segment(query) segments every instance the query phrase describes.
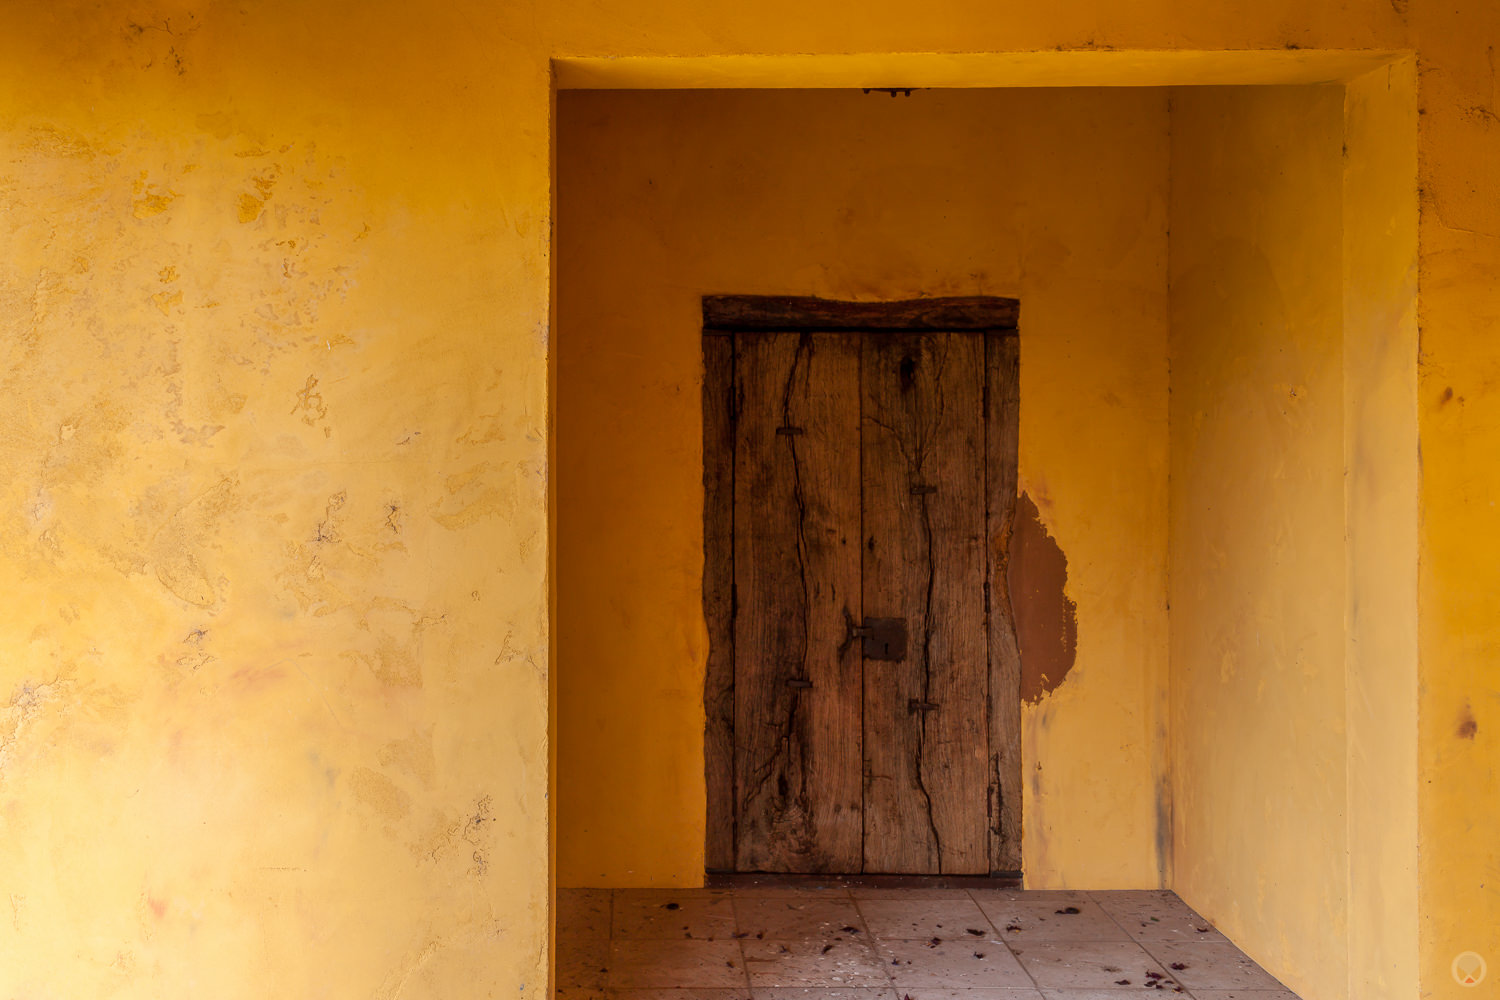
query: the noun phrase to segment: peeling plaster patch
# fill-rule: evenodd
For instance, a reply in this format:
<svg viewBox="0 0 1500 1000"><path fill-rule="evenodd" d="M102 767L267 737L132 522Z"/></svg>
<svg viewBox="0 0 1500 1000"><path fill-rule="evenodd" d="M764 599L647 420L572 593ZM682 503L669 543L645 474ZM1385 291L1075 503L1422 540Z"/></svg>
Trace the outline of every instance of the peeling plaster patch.
<svg viewBox="0 0 1500 1000"><path fill-rule="evenodd" d="M209 634L206 628L200 627L191 630L182 641L183 653L175 662L178 668L189 673L195 672L218 659L204 648Z"/></svg>
<svg viewBox="0 0 1500 1000"><path fill-rule="evenodd" d="M378 753L379 763L384 767L393 767L410 775L424 785L430 785L434 779L436 764L431 735L432 731L430 726L425 732L414 734L407 738L388 742Z"/></svg>
<svg viewBox="0 0 1500 1000"><path fill-rule="evenodd" d="M1067 562L1065 555L1043 525L1038 508L1030 496L1022 492L1017 505L1008 573L1021 660L1021 695L1025 702L1035 703L1062 683L1075 660L1077 637L1076 604L1066 596Z"/></svg>
<svg viewBox="0 0 1500 1000"><path fill-rule="evenodd" d="M350 777L351 789L358 800L385 818L392 821L400 820L410 812L410 797L385 775L366 767L360 767Z"/></svg>
<svg viewBox="0 0 1500 1000"><path fill-rule="evenodd" d="M166 211L172 199L170 195L147 195L133 203L133 217L137 219L144 219L161 214Z"/></svg>
<svg viewBox="0 0 1500 1000"><path fill-rule="evenodd" d="M488 822L493 822L492 809L492 796L484 795L477 800L474 813L465 825L463 837L474 849L471 854L473 865L468 872L475 877L486 875L488 864L483 825Z"/></svg>
<svg viewBox="0 0 1500 1000"><path fill-rule="evenodd" d="M494 661L495 665L507 664L530 659L525 650L515 645L513 641L513 632L508 630L502 642L501 649ZM479 592L475 591L473 596L477 601Z"/></svg>
<svg viewBox="0 0 1500 1000"><path fill-rule="evenodd" d="M100 151L88 139L77 133L50 126L44 125L34 127L29 131L28 151L48 156L52 156L87 159L97 156Z"/></svg>
<svg viewBox="0 0 1500 1000"><path fill-rule="evenodd" d="M242 224L247 224L255 221L260 217L264 204L262 200L248 193L244 193L239 196L237 207L237 219Z"/></svg>
<svg viewBox="0 0 1500 1000"><path fill-rule="evenodd" d="M172 291L164 291L153 294L150 298L152 302L164 316L169 316L173 307L180 306L183 302L184 296L180 288Z"/></svg>
<svg viewBox="0 0 1500 1000"><path fill-rule="evenodd" d="M423 674L421 665L414 651L388 636L378 638L374 653L355 651L345 655L352 655L366 666L373 675L385 686L399 688L419 688L423 686Z"/></svg>
<svg viewBox="0 0 1500 1000"><path fill-rule="evenodd" d="M165 212L177 196L177 192L167 189L160 185L147 180L149 173L143 170L132 186L135 197L132 202L132 216L139 220L147 219Z"/></svg>
<svg viewBox="0 0 1500 1000"><path fill-rule="evenodd" d="M42 683L25 682L14 692L0 713L0 775L2 775L12 752L26 730L42 711L46 704L59 696L59 680L54 680Z"/></svg>
<svg viewBox="0 0 1500 1000"><path fill-rule="evenodd" d="M300 409L302 422L312 427L325 418L328 412L321 393L317 392L319 381L315 375L309 374L302 388L297 391L295 404L290 413L296 415Z"/></svg>
<svg viewBox="0 0 1500 1000"><path fill-rule="evenodd" d="M33 523L40 523L49 518L54 508L54 505L49 493L43 488L39 488L28 507L28 513ZM72 431L65 428L60 430L59 437L65 440L72 437ZM64 437L64 430L68 431Z"/></svg>
<svg viewBox="0 0 1500 1000"><path fill-rule="evenodd" d="M1469 704L1465 704L1460 716L1460 720L1456 730L1457 737L1474 741L1478 731L1478 725Z"/></svg>
<svg viewBox="0 0 1500 1000"><path fill-rule="evenodd" d="M202 557L211 540L218 536L220 519L238 507L238 483L226 477L189 501L172 514L151 539L150 549L157 579L166 589L185 602L203 608L212 607L218 600L217 589L203 563Z"/></svg>
<svg viewBox="0 0 1500 1000"><path fill-rule="evenodd" d="M337 515L347 502L347 491L341 491L330 496L325 506L325 518L317 525L314 541L321 543L329 543L339 541L341 537L338 528Z"/></svg>
<svg viewBox="0 0 1500 1000"><path fill-rule="evenodd" d="M438 942L430 939L418 950L410 952L402 956L397 965L384 979L375 994L378 1000L396 1000L405 993L406 986L417 972L421 970L438 950Z"/></svg>
<svg viewBox="0 0 1500 1000"><path fill-rule="evenodd" d="M519 464L513 475L510 489L491 484L487 479L493 474L489 462L483 462L462 473L450 475L445 483L448 498L440 499L434 506L430 517L442 527L452 530L464 528L491 517L498 517L508 523L514 521L517 499L514 481L519 474Z"/></svg>
<svg viewBox="0 0 1500 1000"><path fill-rule="evenodd" d="M501 424L502 413L480 414L475 424L468 428L463 435L455 439L456 443L468 445L478 445L507 440Z"/></svg>

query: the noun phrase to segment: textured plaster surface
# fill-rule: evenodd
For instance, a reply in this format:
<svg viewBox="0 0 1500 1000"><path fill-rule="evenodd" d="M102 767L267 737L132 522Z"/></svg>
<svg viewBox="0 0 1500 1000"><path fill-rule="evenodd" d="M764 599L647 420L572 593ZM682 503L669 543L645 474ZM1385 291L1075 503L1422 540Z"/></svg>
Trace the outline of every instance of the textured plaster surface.
<svg viewBox="0 0 1500 1000"><path fill-rule="evenodd" d="M1417 663L1416 176L1413 74L1409 60L1374 72L1344 87L1174 90L1172 522L1172 748L1175 886L1300 991L1313 996L1410 996L1417 988ZM1244 828L1255 831L1229 853L1220 846Z"/></svg>
<svg viewBox="0 0 1500 1000"><path fill-rule="evenodd" d="M1495 523L1500 233L1492 167L1500 158L1495 56L1500 7L1421 0L1273 0L1256 6L1143 2L844 4L682 2L410 5L266 2L242 8L204 0L8 3L0 50L0 320L5 512L0 547L10 600L0 618L0 858L12 920L0 963L18 989L68 996L535 995L547 973L547 585L546 470L550 56L840 54L845 82L891 86L878 52L1135 52L1088 75L1091 84L1224 82L1220 49L1249 83L1286 79L1288 51L1329 49L1415 52L1420 219L1418 770L1420 971L1424 996L1473 996L1448 974L1457 952L1500 953L1500 894L1494 879L1497 774L1500 530ZM1038 503L1072 560L1079 533ZM1092 642L1080 592L1080 658ZM402 549L386 536L394 502Z"/></svg>
<svg viewBox="0 0 1500 1000"><path fill-rule="evenodd" d="M354 58L289 26L326 36L343 18L239 14L220 7L132 5L83 12L47 5L9 12L0 118L0 466L0 573L9 583L0 629L0 882L4 895L0 995L68 997L546 995L546 891L545 156L424 119L433 100L459 90L480 53L453 52L435 77ZM545 102L546 75L539 65L500 88L520 102ZM395 43L378 19L349 40ZM424 43L449 45L457 26L446 24ZM413 77L399 88L379 82L385 71Z"/></svg>
<svg viewBox="0 0 1500 1000"><path fill-rule="evenodd" d="M1348 970L1344 948L1349 915L1346 829L1344 419L1342 352L1342 88L1176 88L1173 120L1171 664L1174 888L1295 989L1314 997L1346 995Z"/></svg>

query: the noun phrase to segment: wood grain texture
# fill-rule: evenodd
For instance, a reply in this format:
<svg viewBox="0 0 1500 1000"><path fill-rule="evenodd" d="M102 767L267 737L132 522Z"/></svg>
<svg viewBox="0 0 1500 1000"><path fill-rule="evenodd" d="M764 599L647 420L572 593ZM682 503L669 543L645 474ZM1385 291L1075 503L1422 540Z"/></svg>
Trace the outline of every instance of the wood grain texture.
<svg viewBox="0 0 1500 1000"><path fill-rule="evenodd" d="M930 298L885 302L859 302L828 300L813 297L724 295L703 297L703 324L706 332L765 330L804 331L912 331L917 330L952 331L1015 330L1019 308L1017 300L987 296Z"/></svg>
<svg viewBox="0 0 1500 1000"><path fill-rule="evenodd" d="M704 377L702 406L703 422L704 551L703 606L709 641L704 696L706 718L705 741L706 818L705 863L708 871L728 871L734 868L733 738L734 734L733 557L733 459L734 455L733 382L733 340L703 337Z"/></svg>
<svg viewBox="0 0 1500 1000"><path fill-rule="evenodd" d="M736 421L734 495L736 868L741 871L840 872L860 870L860 658L857 646L845 643L846 619L861 616L859 535L859 337L846 334L747 334L735 337Z"/></svg>
<svg viewBox="0 0 1500 1000"><path fill-rule="evenodd" d="M865 872L954 874L983 873L990 869L987 781L989 768L988 663L983 590L986 568L983 390L985 337L961 332L866 337L863 344L863 417L864 607L868 617L906 617L909 627L909 652L905 662L866 661L863 735L866 764L864 828Z"/></svg>
<svg viewBox="0 0 1500 1000"><path fill-rule="evenodd" d="M989 646L989 762L991 871L1016 872L1021 870L1022 822L1022 781L1020 724L1020 659L1008 581L1009 554L1016 508L1019 416L1019 344L1016 338L986 337L985 450L988 626Z"/></svg>

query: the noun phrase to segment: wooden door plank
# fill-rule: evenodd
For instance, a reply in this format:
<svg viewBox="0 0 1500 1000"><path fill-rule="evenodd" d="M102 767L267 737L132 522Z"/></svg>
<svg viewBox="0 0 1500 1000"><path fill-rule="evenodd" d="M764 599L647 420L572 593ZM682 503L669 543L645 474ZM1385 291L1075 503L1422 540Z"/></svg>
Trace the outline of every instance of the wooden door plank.
<svg viewBox="0 0 1500 1000"><path fill-rule="evenodd" d="M1020 726L1020 660L1009 590L1008 571L1009 549L1017 497L1019 406L1019 345L1016 337L986 337L986 376L985 409L987 580L990 675L989 709L990 833L991 869L1000 873L1021 871L1022 821L1022 782Z"/></svg>
<svg viewBox="0 0 1500 1000"><path fill-rule="evenodd" d="M721 337L704 337L703 435L704 539L703 606L709 642L704 693L706 809L705 862L708 871L730 871L734 868L733 803L734 666L733 653L733 485L734 425L731 398L733 390L733 340Z"/></svg>
<svg viewBox="0 0 1500 1000"><path fill-rule="evenodd" d="M860 860L860 651L845 641L847 616L860 618L859 485L859 337L847 333L753 334L735 336L736 423L734 492L736 868L741 871L858 872Z"/></svg>
<svg viewBox="0 0 1500 1000"><path fill-rule="evenodd" d="M990 857L986 794L988 770L988 661L984 614L985 542L983 382L984 338L978 334L938 333L866 337L863 346L863 429L864 609L869 617L905 617L909 627L908 656L903 662L865 662L864 745L866 764L864 852L866 872L962 874L988 872Z"/></svg>

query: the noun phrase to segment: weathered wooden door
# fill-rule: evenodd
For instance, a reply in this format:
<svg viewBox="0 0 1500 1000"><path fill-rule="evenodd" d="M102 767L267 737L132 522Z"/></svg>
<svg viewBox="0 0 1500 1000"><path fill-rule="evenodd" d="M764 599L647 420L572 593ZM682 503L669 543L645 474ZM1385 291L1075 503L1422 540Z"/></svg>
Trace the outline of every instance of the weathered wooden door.
<svg viewBox="0 0 1500 1000"><path fill-rule="evenodd" d="M1005 582L1006 549L1015 494L1016 350L1014 301L977 299L861 304L751 297L705 299L705 605L711 640L708 686L709 868L722 870L835 873L984 873L1019 869L1018 667Z"/></svg>
<svg viewBox="0 0 1500 1000"><path fill-rule="evenodd" d="M861 667L859 653L846 639L845 613L859 615L861 595L860 511L859 338L846 333L742 334L735 343L734 532L735 768L739 817L735 867L742 871L858 871L861 853Z"/></svg>

